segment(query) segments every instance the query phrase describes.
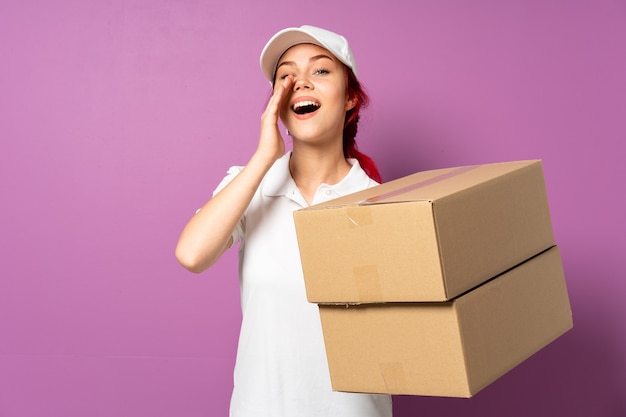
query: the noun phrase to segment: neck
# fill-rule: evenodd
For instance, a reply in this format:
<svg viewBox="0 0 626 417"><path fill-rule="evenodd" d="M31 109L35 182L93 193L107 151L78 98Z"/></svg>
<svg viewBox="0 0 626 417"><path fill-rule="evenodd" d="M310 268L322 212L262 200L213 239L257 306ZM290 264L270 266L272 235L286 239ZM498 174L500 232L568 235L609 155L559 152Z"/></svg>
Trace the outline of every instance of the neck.
<svg viewBox="0 0 626 417"><path fill-rule="evenodd" d="M307 201L310 203L316 191L322 183L333 185L341 181L347 174L351 168L351 166L344 157L342 148L337 146L330 148L326 148L302 146L297 146L294 142L294 147L289 164L291 175Z"/></svg>

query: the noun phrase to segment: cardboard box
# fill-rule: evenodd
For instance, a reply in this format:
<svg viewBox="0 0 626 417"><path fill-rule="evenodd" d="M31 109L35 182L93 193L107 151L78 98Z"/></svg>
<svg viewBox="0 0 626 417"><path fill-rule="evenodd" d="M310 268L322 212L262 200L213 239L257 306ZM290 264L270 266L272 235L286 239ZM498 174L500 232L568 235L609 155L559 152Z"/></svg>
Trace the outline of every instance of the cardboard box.
<svg viewBox="0 0 626 417"><path fill-rule="evenodd" d="M338 391L456 397L470 397L558 337L572 327L571 311L559 252L556 246L519 266L451 301L435 303L408 303L370 304L353 306L323 305L319 306L333 390Z"/></svg>
<svg viewBox="0 0 626 417"><path fill-rule="evenodd" d="M554 245L554 241L541 162L536 160L479 165L420 172L385 184L295 212L294 217L306 286L308 301L318 303L357 303L443 301L451 299Z"/></svg>

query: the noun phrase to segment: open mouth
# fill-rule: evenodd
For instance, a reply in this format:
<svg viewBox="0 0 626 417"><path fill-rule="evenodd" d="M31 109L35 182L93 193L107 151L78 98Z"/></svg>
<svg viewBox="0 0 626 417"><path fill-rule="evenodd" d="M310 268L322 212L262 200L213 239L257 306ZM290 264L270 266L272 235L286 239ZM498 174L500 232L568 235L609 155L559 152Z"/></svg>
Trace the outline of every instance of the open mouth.
<svg viewBox="0 0 626 417"><path fill-rule="evenodd" d="M319 109L320 105L321 104L311 101L303 101L295 103L292 107L292 109L296 114L301 115L311 113Z"/></svg>

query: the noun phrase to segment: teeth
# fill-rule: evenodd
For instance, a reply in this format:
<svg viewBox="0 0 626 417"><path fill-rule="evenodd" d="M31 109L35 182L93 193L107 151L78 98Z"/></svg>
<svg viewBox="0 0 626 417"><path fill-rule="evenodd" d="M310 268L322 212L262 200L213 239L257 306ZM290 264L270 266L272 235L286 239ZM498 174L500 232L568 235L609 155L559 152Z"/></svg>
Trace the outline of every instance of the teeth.
<svg viewBox="0 0 626 417"><path fill-rule="evenodd" d="M300 101L302 102L298 102L293 105L293 109L296 110L299 108L307 106L312 106L319 107L319 104L312 101Z"/></svg>

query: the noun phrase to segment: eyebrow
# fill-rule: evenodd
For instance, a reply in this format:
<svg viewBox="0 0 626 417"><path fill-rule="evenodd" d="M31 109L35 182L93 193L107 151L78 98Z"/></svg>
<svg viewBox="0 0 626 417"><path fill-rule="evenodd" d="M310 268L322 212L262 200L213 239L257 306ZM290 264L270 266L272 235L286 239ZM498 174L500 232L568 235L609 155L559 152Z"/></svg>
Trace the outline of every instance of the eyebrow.
<svg viewBox="0 0 626 417"><path fill-rule="evenodd" d="M329 59L334 62L334 61L331 56L330 56L326 54L321 54L313 56L309 59L309 63L311 63L319 60L325 58ZM276 71L277 72L280 67L284 65L295 65L295 62L291 61L284 61L277 66Z"/></svg>

